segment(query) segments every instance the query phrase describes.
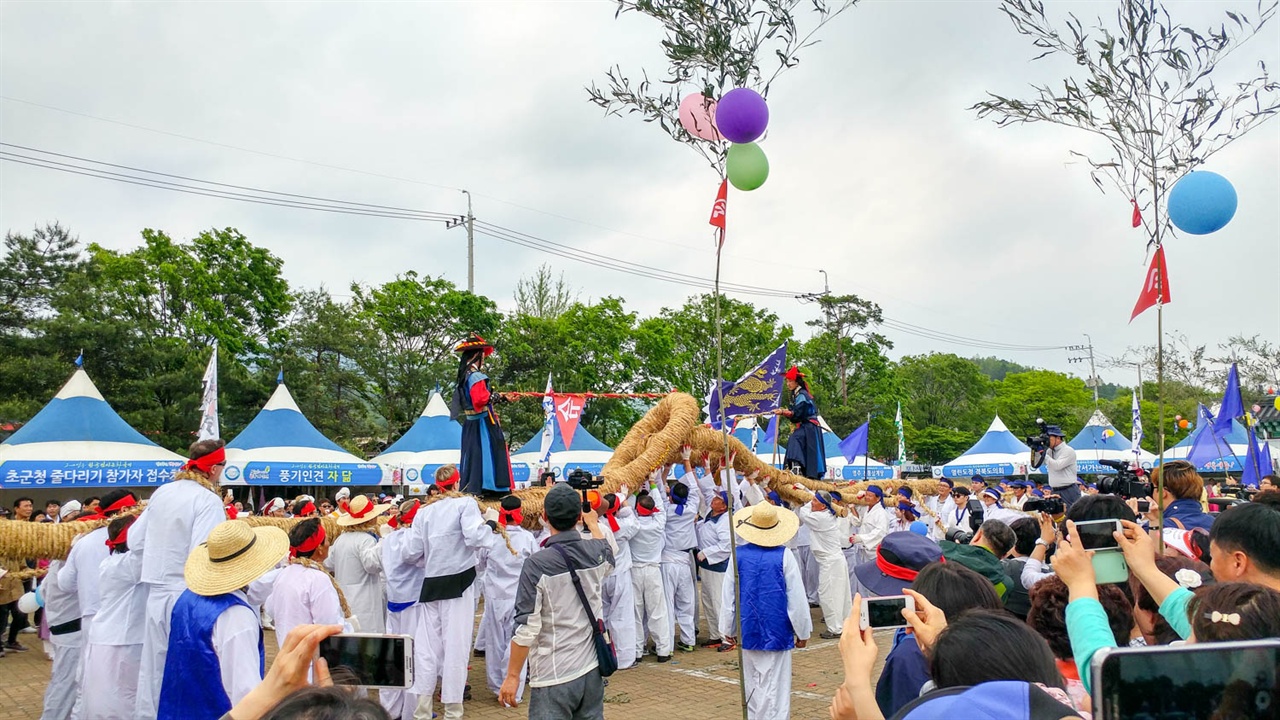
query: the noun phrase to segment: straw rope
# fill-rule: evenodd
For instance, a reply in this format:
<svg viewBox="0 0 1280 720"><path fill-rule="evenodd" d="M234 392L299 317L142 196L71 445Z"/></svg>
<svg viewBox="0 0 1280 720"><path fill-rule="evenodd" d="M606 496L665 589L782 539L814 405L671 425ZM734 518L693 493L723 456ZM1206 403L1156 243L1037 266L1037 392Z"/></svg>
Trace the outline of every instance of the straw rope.
<svg viewBox="0 0 1280 720"><path fill-rule="evenodd" d="M681 446L691 445L694 458L709 458L713 467L717 467L724 454L723 434L699 423L701 409L698 400L686 393L672 393L660 400L629 431L601 472L601 493L616 493L625 484L631 492L644 488L650 475L655 471L681 461ZM728 440L735 470L746 475L756 474L760 485L777 492L783 500L795 504L810 502L814 490L839 491L845 499L843 505L870 505L875 495L859 498L856 494L874 483L890 495L903 485L911 487L917 495L937 494L939 483L933 479L848 482L815 481L775 468L759 459L741 442L730 435ZM105 525L106 521L51 523L0 522L0 558L65 558L74 536ZM526 528L537 531L547 489L539 487L515 492L522 500ZM300 519L251 516L242 520L253 526L275 526L287 531ZM345 531L364 527L342 528L331 518L322 518L327 535L333 538ZM424 506L446 497L473 497L456 492L448 492L424 500ZM477 500L480 509L499 508L498 500ZM499 533L506 537L505 528L499 525ZM386 517L379 517L377 523L385 523Z"/></svg>

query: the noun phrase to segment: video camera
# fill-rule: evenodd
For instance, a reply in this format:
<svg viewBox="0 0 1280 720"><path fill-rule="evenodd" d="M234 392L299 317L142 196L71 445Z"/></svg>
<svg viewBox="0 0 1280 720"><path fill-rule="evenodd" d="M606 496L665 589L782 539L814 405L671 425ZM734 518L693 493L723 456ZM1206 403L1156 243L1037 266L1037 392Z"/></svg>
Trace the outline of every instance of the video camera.
<svg viewBox="0 0 1280 720"><path fill-rule="evenodd" d="M1051 516L1057 516L1065 513L1065 505L1061 498L1057 497L1048 497L1046 498L1038 498L1028 499L1024 504L1022 509L1026 512L1043 512Z"/></svg>
<svg viewBox="0 0 1280 720"><path fill-rule="evenodd" d="M1035 422L1040 431L1038 434L1025 437L1025 444L1028 445L1031 451L1031 460L1030 464L1034 468L1042 467L1045 456L1049 448L1049 437L1047 424L1043 418L1037 418Z"/></svg>
<svg viewBox="0 0 1280 720"><path fill-rule="evenodd" d="M1221 496L1225 496L1244 501L1251 501L1254 495L1259 492L1256 488L1240 485L1224 485L1218 486L1218 491Z"/></svg>
<svg viewBox="0 0 1280 720"><path fill-rule="evenodd" d="M575 468L567 474L565 481L570 487L579 492L582 498L582 513L589 513L593 508L588 496L589 491L599 488L603 483L603 478L597 477L588 471L580 468Z"/></svg>
<svg viewBox="0 0 1280 720"><path fill-rule="evenodd" d="M1141 468L1133 469L1127 461L1100 459L1098 463L1116 470L1116 477L1101 477L1098 482L1098 491L1102 494L1111 494L1126 498L1147 498L1152 496L1154 491L1153 485L1145 480L1146 474Z"/></svg>

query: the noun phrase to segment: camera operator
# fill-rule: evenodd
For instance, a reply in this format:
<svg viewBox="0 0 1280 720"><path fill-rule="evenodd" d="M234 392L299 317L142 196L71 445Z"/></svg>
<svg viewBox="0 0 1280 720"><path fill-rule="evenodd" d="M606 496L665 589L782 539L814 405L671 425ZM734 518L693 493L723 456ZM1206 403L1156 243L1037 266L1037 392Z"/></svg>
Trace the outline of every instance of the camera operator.
<svg viewBox="0 0 1280 720"><path fill-rule="evenodd" d="M1163 527L1184 530L1201 529L1208 531L1212 528L1214 517L1205 512L1199 498L1204 490L1204 481L1190 462L1183 460L1168 461L1152 471L1152 498L1154 502L1148 516L1153 522L1156 517L1156 504L1163 510ZM1163 475L1163 492L1156 491L1161 475Z"/></svg>
<svg viewBox="0 0 1280 720"><path fill-rule="evenodd" d="M1059 426L1051 425L1045 430L1048 437L1048 449L1045 455L1044 466L1047 472L1048 481L1053 493L1059 496L1068 508L1082 496L1077 480L1078 471L1076 451L1066 443L1065 436Z"/></svg>

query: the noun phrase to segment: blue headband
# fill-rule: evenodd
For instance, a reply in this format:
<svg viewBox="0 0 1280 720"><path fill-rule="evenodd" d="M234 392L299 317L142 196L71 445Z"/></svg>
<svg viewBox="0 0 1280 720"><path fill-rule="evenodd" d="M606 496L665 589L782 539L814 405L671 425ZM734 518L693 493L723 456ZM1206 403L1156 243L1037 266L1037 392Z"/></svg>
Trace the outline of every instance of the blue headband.
<svg viewBox="0 0 1280 720"><path fill-rule="evenodd" d="M919 514L911 503L907 501L900 501L897 506L898 510L912 513L915 517L919 517Z"/></svg>
<svg viewBox="0 0 1280 720"><path fill-rule="evenodd" d="M996 502L996 507L1003 507L1001 503L1001 497L999 491L992 488L987 488L981 494L987 495L993 498Z"/></svg>
<svg viewBox="0 0 1280 720"><path fill-rule="evenodd" d="M777 492L772 490L767 494L767 498L775 504L779 505L783 504L782 503L781 499Z"/></svg>
<svg viewBox="0 0 1280 720"><path fill-rule="evenodd" d="M875 485L869 485L866 490L868 493L873 493L883 500L883 490L879 486Z"/></svg>
<svg viewBox="0 0 1280 720"><path fill-rule="evenodd" d="M821 504L829 511L834 515L836 512L833 507L831 503L820 493L815 493L814 498Z"/></svg>

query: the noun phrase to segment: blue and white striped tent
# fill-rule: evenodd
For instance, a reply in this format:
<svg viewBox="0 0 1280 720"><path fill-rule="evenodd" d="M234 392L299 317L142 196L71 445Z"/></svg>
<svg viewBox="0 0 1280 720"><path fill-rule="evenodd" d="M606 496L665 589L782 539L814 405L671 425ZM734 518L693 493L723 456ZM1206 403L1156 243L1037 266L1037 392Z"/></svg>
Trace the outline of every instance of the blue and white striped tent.
<svg viewBox="0 0 1280 720"><path fill-rule="evenodd" d="M941 477L954 478L966 478L976 475L987 477L1000 477L1018 475L1028 472L1032 474L1043 474L1043 469L1030 468L1030 448L1011 433L997 414L984 436L977 443L959 457L941 467Z"/></svg>
<svg viewBox="0 0 1280 720"><path fill-rule="evenodd" d="M393 478L398 475L400 482L411 486L422 485L420 492L425 490L425 485L434 481L434 473L440 466L459 463L460 459L461 425L450 418L449 410L438 391L433 391L423 412L406 433L373 460L391 470Z"/></svg>
<svg viewBox="0 0 1280 720"><path fill-rule="evenodd" d="M580 424L573 436L571 447L566 448L562 435L557 428L551 450L550 467L562 477L568 472L580 468L597 475L612 455L614 451L590 433ZM511 454L513 481L523 486L536 479L535 474L540 466L541 450L541 432Z"/></svg>
<svg viewBox="0 0 1280 720"><path fill-rule="evenodd" d="M108 404L83 369L77 370L50 403L0 445L0 489L79 487L139 487L154 486L167 482L184 461L182 457L153 443L127 424Z"/></svg>
<svg viewBox="0 0 1280 720"><path fill-rule="evenodd" d="M1135 456L1131 449L1131 441L1119 432L1115 428L1101 411L1095 411L1087 423L1076 436L1069 441L1068 445L1076 451L1078 472L1082 474L1116 474L1115 470L1098 462L1103 459L1132 462ZM1149 469L1154 466L1155 455L1139 448L1137 459L1142 467Z"/></svg>
<svg viewBox="0 0 1280 720"><path fill-rule="evenodd" d="M384 471L381 465L364 460L346 451L316 430L300 411L285 385L281 383L261 411L239 435L227 445L227 463L222 476L222 485L348 485L367 486L383 484Z"/></svg>

